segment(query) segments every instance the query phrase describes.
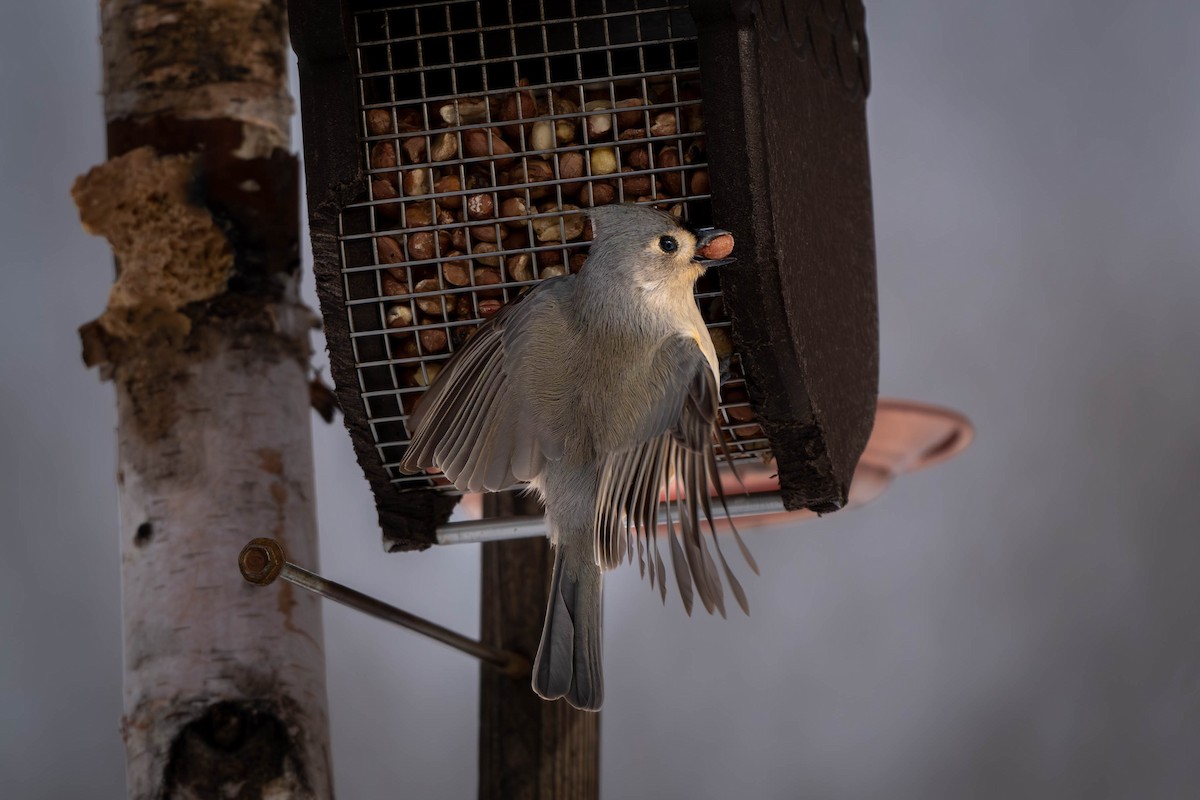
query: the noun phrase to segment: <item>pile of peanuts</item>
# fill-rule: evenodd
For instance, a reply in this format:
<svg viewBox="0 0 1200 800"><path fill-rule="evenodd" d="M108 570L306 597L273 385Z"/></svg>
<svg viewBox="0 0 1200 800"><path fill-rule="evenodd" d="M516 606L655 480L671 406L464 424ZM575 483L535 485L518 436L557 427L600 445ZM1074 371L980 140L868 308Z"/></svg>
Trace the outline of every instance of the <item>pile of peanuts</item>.
<svg viewBox="0 0 1200 800"><path fill-rule="evenodd" d="M649 202L682 217L682 197L709 193L699 91L684 88L676 101L668 83L642 94L640 82L625 88L603 84L602 88L520 89L507 93L367 111L371 198L380 231L394 228L398 232L374 238L384 297L405 298L386 306L385 319L400 357L415 359L446 352L469 337L475 321L492 316L509 296L504 290L583 268L591 229L582 208L616 202ZM408 386L424 386L437 375L438 361L401 370Z"/></svg>
<svg viewBox="0 0 1200 800"><path fill-rule="evenodd" d="M684 200L707 198L709 189L702 110L697 86L633 83L532 90L520 87L508 93L367 110L370 204L376 216L374 230L391 231L374 239L385 322L392 338L392 356L405 362L397 371L405 387L425 387L436 379L446 354L464 343L481 320L493 316L523 285L582 269L592 229L582 209L617 202L650 203L676 216L684 216ZM728 440L762 435L757 425L749 424L722 432ZM719 356L733 352L726 328L711 329ZM753 423L754 412L746 405L727 409L731 422ZM726 402L745 403L744 389L725 389ZM406 392L400 397L406 414L411 412L419 393ZM703 311L712 322L724 317L718 302Z"/></svg>

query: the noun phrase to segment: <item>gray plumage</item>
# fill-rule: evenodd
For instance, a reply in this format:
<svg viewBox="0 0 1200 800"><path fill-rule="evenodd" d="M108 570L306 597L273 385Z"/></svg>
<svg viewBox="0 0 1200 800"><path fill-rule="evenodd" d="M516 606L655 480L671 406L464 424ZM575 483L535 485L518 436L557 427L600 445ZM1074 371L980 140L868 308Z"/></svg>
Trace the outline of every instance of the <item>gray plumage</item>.
<svg viewBox="0 0 1200 800"><path fill-rule="evenodd" d="M592 210L594 237L587 265L581 273L545 280L483 325L445 367L410 419L412 440L401 467L408 471L437 466L461 491L497 491L525 482L542 495L556 556L544 629L533 672L533 690L546 699L564 697L577 708L598 710L602 702L601 643L602 572L632 558L636 543L639 565L666 598L665 567L658 545L659 527L664 527L678 588L689 615L695 593L707 611L725 613L722 581L701 529L707 519L715 552L739 606L748 611L744 592L726 563L713 528L708 483L718 487L713 431L718 409L718 361L693 296L694 283L707 266L695 256L697 237L670 216L643 206L613 205ZM670 490L666 526L657 525L660 493ZM741 552L757 573L755 564L738 537Z"/></svg>

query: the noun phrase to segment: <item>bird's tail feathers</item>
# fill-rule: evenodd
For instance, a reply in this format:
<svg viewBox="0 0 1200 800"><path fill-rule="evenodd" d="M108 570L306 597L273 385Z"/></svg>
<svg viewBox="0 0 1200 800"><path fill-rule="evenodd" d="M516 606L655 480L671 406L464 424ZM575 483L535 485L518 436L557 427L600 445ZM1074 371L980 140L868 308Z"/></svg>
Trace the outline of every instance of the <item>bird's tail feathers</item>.
<svg viewBox="0 0 1200 800"><path fill-rule="evenodd" d="M566 564L566 545L555 546L555 557L544 629L533 669L532 687L538 695L548 700L564 697L572 706L584 710L599 710L603 697L603 681L601 667L601 643L602 578L599 566L592 563L583 564L577 570L575 564Z"/></svg>

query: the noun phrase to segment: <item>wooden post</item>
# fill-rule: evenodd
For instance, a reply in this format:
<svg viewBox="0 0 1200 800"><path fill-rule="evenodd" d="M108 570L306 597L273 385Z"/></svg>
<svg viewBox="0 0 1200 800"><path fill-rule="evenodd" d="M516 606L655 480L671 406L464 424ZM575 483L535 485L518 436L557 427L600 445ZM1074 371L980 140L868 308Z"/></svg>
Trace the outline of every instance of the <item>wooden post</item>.
<svg viewBox="0 0 1200 800"><path fill-rule="evenodd" d="M481 668L479 762L479 800L596 800L599 796L599 713L577 711L562 700L549 703L534 695L528 679L511 679L486 665ZM532 663L540 637L553 558L547 541L537 538L483 544L481 640L526 654ZM537 515L543 510L534 499L498 493L485 498L485 516Z"/></svg>

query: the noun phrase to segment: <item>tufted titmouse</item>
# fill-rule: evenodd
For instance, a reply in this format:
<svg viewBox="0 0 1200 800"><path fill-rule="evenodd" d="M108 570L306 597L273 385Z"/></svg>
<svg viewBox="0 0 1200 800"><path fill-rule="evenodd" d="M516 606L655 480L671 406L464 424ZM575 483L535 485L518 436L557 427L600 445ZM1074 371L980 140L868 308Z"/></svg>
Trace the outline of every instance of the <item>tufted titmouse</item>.
<svg viewBox="0 0 1200 800"><path fill-rule="evenodd" d="M449 361L410 419L412 440L401 466L407 472L437 466L461 491L501 490L526 481L545 503L555 558L544 629L533 669L533 689L546 700L564 697L576 708L596 710L602 703L601 644L602 572L632 557L634 540L643 572L647 562L665 600L665 568L657 544L659 498L664 490L672 493L665 526L675 575L686 610L691 612L693 584L706 610L724 612L722 581L701 533L702 520L707 517L716 553L740 607L747 610L745 595L721 553L713 527L708 484L719 487L714 445L719 379L717 356L693 296L694 281L711 265L726 263L733 237L720 230L692 232L669 215L643 206L611 205L591 210L594 236L585 268L580 273L546 280L493 316ZM758 569L739 537L738 544L752 569Z"/></svg>

